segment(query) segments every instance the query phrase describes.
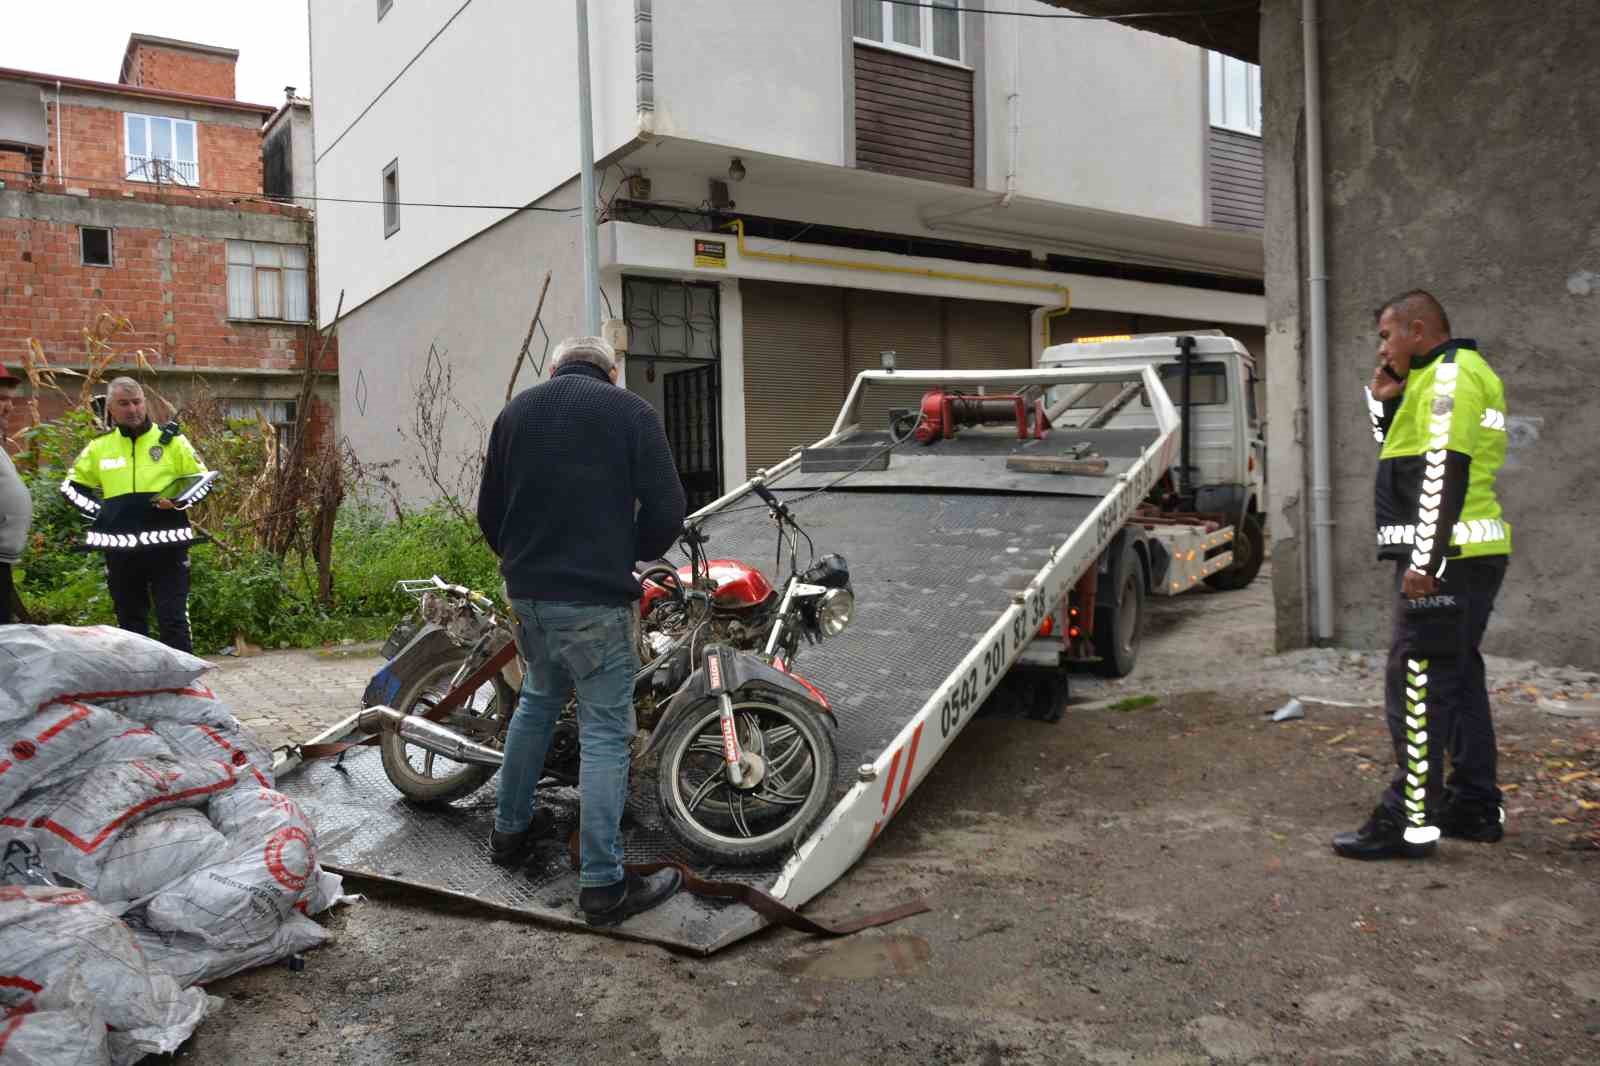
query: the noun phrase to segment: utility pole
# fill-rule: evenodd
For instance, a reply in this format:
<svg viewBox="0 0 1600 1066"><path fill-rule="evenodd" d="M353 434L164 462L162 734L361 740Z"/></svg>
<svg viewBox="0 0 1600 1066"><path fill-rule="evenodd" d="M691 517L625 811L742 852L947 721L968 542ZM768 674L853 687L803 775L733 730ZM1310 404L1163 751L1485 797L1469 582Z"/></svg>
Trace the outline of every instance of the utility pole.
<svg viewBox="0 0 1600 1066"><path fill-rule="evenodd" d="M577 37L580 158L580 180L584 257L584 289L585 331L588 336L599 336L601 331L599 304L598 254L593 148L592 114L590 95L590 63L587 0L577 0Z"/></svg>

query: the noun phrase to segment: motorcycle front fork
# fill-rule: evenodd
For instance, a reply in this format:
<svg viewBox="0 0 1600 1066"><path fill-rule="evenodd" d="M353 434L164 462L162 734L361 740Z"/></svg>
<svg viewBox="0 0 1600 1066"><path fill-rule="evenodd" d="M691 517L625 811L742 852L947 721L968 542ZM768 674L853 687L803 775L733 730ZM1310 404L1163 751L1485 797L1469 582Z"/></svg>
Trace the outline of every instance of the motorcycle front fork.
<svg viewBox="0 0 1600 1066"><path fill-rule="evenodd" d="M724 692L719 695L720 711L720 723L722 735L726 775L733 786L738 787L744 784L743 758L744 754L738 739L732 699L728 693Z"/></svg>

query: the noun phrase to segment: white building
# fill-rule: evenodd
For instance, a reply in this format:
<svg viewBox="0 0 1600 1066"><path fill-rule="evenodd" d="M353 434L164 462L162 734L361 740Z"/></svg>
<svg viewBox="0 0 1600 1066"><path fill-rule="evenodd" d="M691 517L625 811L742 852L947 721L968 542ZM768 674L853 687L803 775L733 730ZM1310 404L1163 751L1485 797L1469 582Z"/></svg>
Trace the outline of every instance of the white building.
<svg viewBox="0 0 1600 1066"><path fill-rule="evenodd" d="M600 268L607 315L631 324L625 383L661 408L686 485L699 500L823 434L852 376L893 349L899 366L1027 366L1045 341L1178 326L1223 326L1260 352L1263 337L1259 83L1252 67L1116 24L965 11L963 0L589 0L594 151L601 182ZM320 309L329 316L340 300L341 425L364 460L402 458L418 379L431 345L450 365L458 398L488 421L499 408L546 269L554 273L542 320L552 339L581 331L583 303L578 181L576 18L573 0L310 0ZM1033 0L989 0L971 6L1049 16L1064 12Z"/></svg>

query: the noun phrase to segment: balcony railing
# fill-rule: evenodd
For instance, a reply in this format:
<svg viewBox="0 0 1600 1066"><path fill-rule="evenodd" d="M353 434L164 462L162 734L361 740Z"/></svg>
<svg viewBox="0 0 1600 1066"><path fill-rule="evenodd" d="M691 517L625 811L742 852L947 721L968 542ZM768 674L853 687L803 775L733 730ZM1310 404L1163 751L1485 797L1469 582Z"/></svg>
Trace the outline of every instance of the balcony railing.
<svg viewBox="0 0 1600 1066"><path fill-rule="evenodd" d="M140 155L128 154L126 158L126 179L135 181L156 182L192 187L198 185L198 164L194 161L187 161Z"/></svg>

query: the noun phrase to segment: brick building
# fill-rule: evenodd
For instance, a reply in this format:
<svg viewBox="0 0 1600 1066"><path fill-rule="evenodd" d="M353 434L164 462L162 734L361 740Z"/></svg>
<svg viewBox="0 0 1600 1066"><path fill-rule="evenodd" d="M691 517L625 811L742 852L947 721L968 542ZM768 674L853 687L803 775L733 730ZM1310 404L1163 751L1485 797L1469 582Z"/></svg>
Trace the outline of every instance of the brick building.
<svg viewBox="0 0 1600 1066"><path fill-rule="evenodd" d="M114 344L131 364L134 350L143 350L155 373L141 372L169 399L206 392L242 414L260 408L276 422L291 422L307 351L316 352L310 208L264 196L263 135L305 104L292 96L280 109L234 99L236 50L133 34L116 84L0 68L0 364L20 367L31 337L39 342L52 366L81 368L85 361L83 333L104 311L126 317L134 327ZM331 423L337 390L331 344L313 422Z"/></svg>

